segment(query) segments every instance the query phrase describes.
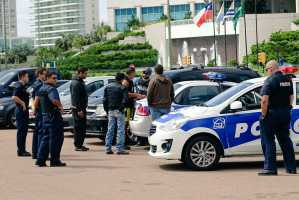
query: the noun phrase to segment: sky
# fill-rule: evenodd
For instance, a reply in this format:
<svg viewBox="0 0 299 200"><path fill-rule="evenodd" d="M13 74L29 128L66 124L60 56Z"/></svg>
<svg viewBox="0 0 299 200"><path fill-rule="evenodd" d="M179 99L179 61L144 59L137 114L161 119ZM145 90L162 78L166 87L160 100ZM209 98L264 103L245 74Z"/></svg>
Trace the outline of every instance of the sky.
<svg viewBox="0 0 299 200"><path fill-rule="evenodd" d="M17 6L17 16L18 32L18 36L21 37L33 37L33 17L32 15L33 11L31 10L32 4L32 0L16 0ZM107 21L107 14L106 10L107 0L99 0L100 4L100 21Z"/></svg>

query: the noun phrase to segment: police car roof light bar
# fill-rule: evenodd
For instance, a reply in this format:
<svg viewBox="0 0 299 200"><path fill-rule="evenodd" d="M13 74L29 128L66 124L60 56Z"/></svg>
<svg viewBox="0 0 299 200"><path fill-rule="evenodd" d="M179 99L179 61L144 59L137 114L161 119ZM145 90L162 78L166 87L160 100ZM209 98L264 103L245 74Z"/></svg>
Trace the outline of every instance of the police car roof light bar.
<svg viewBox="0 0 299 200"><path fill-rule="evenodd" d="M203 74L208 77L209 80L216 81L224 81L225 77L226 78L224 74L213 72L210 72Z"/></svg>

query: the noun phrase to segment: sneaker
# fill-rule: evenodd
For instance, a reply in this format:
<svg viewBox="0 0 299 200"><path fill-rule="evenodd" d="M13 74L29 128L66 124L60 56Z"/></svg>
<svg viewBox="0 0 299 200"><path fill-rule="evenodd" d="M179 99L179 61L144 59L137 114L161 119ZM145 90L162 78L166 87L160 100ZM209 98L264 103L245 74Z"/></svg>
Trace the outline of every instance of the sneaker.
<svg viewBox="0 0 299 200"><path fill-rule="evenodd" d="M76 147L75 150L76 151L89 151L90 149L84 146L80 147Z"/></svg>
<svg viewBox="0 0 299 200"><path fill-rule="evenodd" d="M115 153L112 151L107 151L106 154L109 155L111 155Z"/></svg>
<svg viewBox="0 0 299 200"><path fill-rule="evenodd" d="M263 170L257 174L260 176L277 176L277 171Z"/></svg>
<svg viewBox="0 0 299 200"><path fill-rule="evenodd" d="M295 170L287 170L286 173L291 174L297 174L297 171Z"/></svg>
<svg viewBox="0 0 299 200"><path fill-rule="evenodd" d="M121 151L116 153L119 155L129 155L130 153L126 151Z"/></svg>

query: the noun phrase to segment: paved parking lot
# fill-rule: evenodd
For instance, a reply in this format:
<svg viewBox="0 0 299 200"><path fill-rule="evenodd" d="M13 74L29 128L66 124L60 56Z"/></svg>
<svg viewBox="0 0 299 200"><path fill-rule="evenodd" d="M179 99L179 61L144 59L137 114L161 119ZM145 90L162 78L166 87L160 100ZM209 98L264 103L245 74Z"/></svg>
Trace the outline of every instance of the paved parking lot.
<svg viewBox="0 0 299 200"><path fill-rule="evenodd" d="M261 158L254 157L248 158L232 158L224 159L220 170L211 172L197 172L186 170L181 163L174 161L157 160L148 156L145 150L141 148L133 148L131 155L125 156L113 155L109 156L104 154L103 144L96 138L88 138L87 142L92 151L86 152L73 152L71 135L67 134L61 158L69 165L65 168L36 168L31 158L17 158L15 150L15 130L0 130L0 200L51 200L55 199L64 200L80 200L84 199L93 200L113 200L117 199L126 200L145 199L170 200L181 200L185 199L208 200L220 199L235 200L269 199L292 200L299 199L299 175L291 176L285 174L283 168L280 169L278 177L258 177L256 173L262 165ZM31 139L31 134L29 134L28 145Z"/></svg>

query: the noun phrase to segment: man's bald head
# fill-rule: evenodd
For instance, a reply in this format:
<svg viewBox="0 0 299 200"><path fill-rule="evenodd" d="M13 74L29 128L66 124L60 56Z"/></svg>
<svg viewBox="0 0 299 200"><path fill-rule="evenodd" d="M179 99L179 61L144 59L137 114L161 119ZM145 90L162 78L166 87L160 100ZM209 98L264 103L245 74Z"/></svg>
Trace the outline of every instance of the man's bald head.
<svg viewBox="0 0 299 200"><path fill-rule="evenodd" d="M279 65L277 61L273 60L269 61L266 65L266 70L270 76L271 75L275 73L275 72L279 70Z"/></svg>

